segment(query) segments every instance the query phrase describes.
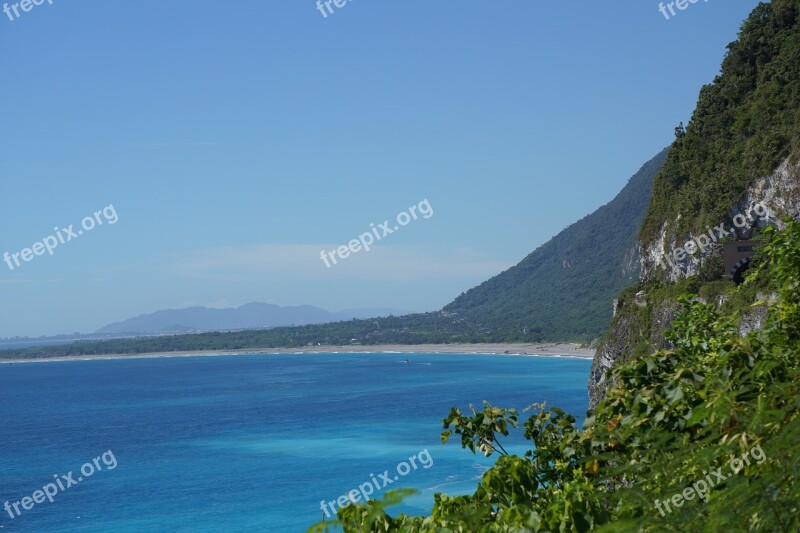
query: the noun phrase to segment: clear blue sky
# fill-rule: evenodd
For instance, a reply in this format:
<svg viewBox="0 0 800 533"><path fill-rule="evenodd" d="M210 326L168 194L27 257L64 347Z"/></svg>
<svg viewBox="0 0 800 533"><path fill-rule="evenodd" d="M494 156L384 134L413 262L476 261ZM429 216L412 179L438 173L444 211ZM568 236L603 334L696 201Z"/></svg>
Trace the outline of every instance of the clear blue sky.
<svg viewBox="0 0 800 533"><path fill-rule="evenodd" d="M643 163L671 142L676 123L689 120L700 87L714 79L727 46L756 0L694 3L667 22L653 0L597 2L501 2L352 0L324 19L312 0L122 2L48 0L12 21L0 12L0 177L0 252L16 253L95 212L112 203L119 217L13 270L0 262L0 337L92 331L108 323L155 310L193 305L234 306L252 301L315 305L336 311L356 307L389 307L419 311L436 310L462 292L515 263L566 226L611 200ZM435 213L381 240L369 253L359 252L328 270L319 257L321 248L333 249L427 197Z"/></svg>

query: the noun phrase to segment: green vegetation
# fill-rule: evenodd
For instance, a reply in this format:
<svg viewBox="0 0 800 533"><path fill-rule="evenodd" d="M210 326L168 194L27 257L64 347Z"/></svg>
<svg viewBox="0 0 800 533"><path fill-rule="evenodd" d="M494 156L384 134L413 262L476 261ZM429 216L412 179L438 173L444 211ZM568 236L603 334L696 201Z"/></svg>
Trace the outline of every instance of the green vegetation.
<svg viewBox="0 0 800 533"><path fill-rule="evenodd" d="M539 333L515 331L476 317L464 317L444 311L432 313L339 322L326 324L275 328L271 329L145 337L99 341L82 341L64 345L0 350L0 359L37 359L42 358L116 354L129 355L153 353L242 350L255 350L277 348L312 348L319 345L330 346L400 344L409 345L418 344L495 343L522 341L533 342L543 339Z"/></svg>
<svg viewBox="0 0 800 533"><path fill-rule="evenodd" d="M682 135L677 135L663 168L653 184L653 200L641 231L643 242L653 242L665 220L671 223L681 216L677 226L668 228L668 232L682 237L691 231L701 232L724 221L728 210L739 200L742 193L754 178L771 174L782 161L791 155L800 156L800 7L797 0L775 0L759 5L744 24L738 40L730 44L719 75L712 84L703 87L692 119Z"/></svg>
<svg viewBox="0 0 800 533"><path fill-rule="evenodd" d="M765 314L766 304L758 301L760 295L776 290L774 281L766 277L753 278L746 286L738 287L730 280L721 278L721 269L713 274L701 271L699 275L682 279L672 284L665 284L655 280L644 281L623 291L618 298L618 312L606 334L600 340L599 351L613 354L615 365L637 360L657 349L670 347L670 342L666 334L674 317L680 306L679 301L684 294L696 294L700 302L710 304L723 314L735 316L737 327L755 320ZM606 388L595 390L590 387L591 406L597 401ZM758 260L754 259L754 269Z"/></svg>
<svg viewBox="0 0 800 533"><path fill-rule="evenodd" d="M771 175L783 161L800 155L800 2L796 0L777 0L758 5L743 25L737 41L729 45L719 76L701 90L697 106L688 127L679 126L674 133L676 137L661 171L654 180L651 204L640 233L640 241L649 254L656 253L660 244L681 243L691 233L696 235L721 224L732 226L728 214L735 210L757 178ZM666 279L666 270L657 267L633 290L620 296L620 310L599 346L602 362L596 360L589 386L592 407L602 398L608 384L600 378L609 360L615 365L640 358L653 350L670 346L665 333L673 319L680 293L694 292L710 303L716 303L724 314L740 310L741 326L747 330L763 322L764 308L746 309L759 292L769 289L767 279L738 292L723 279L723 263L719 250L702 259L697 275L673 284ZM770 184L771 192L764 200L776 216L797 214L792 208L799 200L793 196L791 181L798 179L791 172ZM666 232L660 243L662 227Z"/></svg>
<svg viewBox="0 0 800 533"><path fill-rule="evenodd" d="M768 280L776 289L764 329L740 336L736 313L722 314L688 294L680 297L682 308L668 336L673 346L616 368L614 385L581 430L573 417L559 409L534 404L534 413L523 425L524 434L535 446L522 457L507 454L498 440L520 425L518 411L488 405L467 415L455 407L444 421L443 442L457 435L463 448L501 456L483 476L473 495L454 497L438 494L430 517L389 516L385 510L407 493L393 493L385 500L341 508L336 523L317 524L312 532L341 527L346 532L370 532L651 531L796 531L800 526L800 287L800 223L788 221L784 233L767 229L760 264L741 291Z"/></svg>
<svg viewBox="0 0 800 533"><path fill-rule="evenodd" d="M0 351L0 358L15 359L114 354L135 354L184 351L265 349L283 347L297 348L321 345L367 345L390 344L502 342L503 337L494 330L480 326L473 321L450 316L446 313L427 313L406 316L347 321L326 324L256 330L161 336L101 341L85 341L66 345L38 347Z"/></svg>

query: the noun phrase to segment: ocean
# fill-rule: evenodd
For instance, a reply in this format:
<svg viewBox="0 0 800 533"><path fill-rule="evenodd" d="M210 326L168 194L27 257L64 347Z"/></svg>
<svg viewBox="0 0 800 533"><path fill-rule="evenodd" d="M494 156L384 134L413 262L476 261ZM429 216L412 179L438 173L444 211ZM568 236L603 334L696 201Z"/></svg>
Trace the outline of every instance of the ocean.
<svg viewBox="0 0 800 533"><path fill-rule="evenodd" d="M579 358L453 354L339 354L212 356L0 364L0 507L0 532L142 532L255 531L302 532L325 516L322 507L349 493L357 499L371 491L378 497L393 488L416 488L420 492L390 511L411 514L429 514L434 493L465 494L473 491L481 475L494 461L461 449L458 438L441 445L442 420L453 405L467 410L470 402L479 408L485 399L498 406L522 409L537 401L564 408L582 421L588 404L586 387L591 361ZM525 441L519 437L500 441L513 453L525 452Z"/></svg>

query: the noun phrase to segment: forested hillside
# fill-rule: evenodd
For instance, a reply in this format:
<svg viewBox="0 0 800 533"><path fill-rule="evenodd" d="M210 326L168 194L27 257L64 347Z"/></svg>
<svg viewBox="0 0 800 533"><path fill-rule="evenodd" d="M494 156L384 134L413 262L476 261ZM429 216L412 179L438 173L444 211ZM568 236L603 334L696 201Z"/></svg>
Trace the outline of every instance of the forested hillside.
<svg viewBox="0 0 800 533"><path fill-rule="evenodd" d="M612 317L612 303L621 290L639 280L637 234L649 204L653 179L660 169L667 154L665 149L644 165L612 201L567 228L533 252L515 266L461 295L443 309L459 316L468 317L482 324L502 328L510 333L527 331L531 337L546 340L574 340L587 342L600 336L607 328Z"/></svg>
<svg viewBox="0 0 800 533"><path fill-rule="evenodd" d="M716 238L729 241L757 237L767 223L781 228L783 217L800 218L800 6L798 0L778 0L758 6L743 25L738 40L730 44L719 75L701 90L696 108L684 132L680 131L654 184L653 199L641 232L641 261L645 269L641 284L620 296L621 309L599 347L589 384L592 405L596 405L607 387L606 374L614 365L639 357L655 347L668 347L664 335L677 307L677 297L682 292L693 292L729 307L738 301L741 323L757 321L763 310L750 308L746 299L730 297L731 288L724 279L720 243L713 243L704 250L678 259L666 256L695 237L711 230ZM751 213L756 203L766 207L769 217L748 219L743 227L735 223L735 217ZM712 228L726 228L726 235Z"/></svg>
<svg viewBox="0 0 800 533"><path fill-rule="evenodd" d="M758 6L743 26L740 38L729 45L720 75L702 89L692 118L685 131L675 142L661 172L655 180L653 199L641 232L642 241L654 241L665 223L678 235L692 231L701 232L724 221L728 212L755 177L769 175L787 158L800 156L800 37L796 12L798 5L796 1L781 1Z"/></svg>

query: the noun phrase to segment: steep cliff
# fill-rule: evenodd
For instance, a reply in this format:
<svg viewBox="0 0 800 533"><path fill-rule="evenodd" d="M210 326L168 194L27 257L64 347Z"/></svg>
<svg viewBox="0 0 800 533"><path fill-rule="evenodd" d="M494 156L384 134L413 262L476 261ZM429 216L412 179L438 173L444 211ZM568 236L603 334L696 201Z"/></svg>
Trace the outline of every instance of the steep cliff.
<svg viewBox="0 0 800 533"><path fill-rule="evenodd" d="M748 300L741 296L734 302L727 297L733 286L724 282L721 255L722 242L751 239L769 224L781 228L784 216L800 220L800 9L794 0L776 0L768 4L760 4L743 25L738 40L729 45L720 76L701 90L697 107L686 130L676 130L676 139L661 171L654 181L652 202L640 233L639 260L641 265L639 286L624 292L617 302L617 314L597 349L588 386L592 410L608 389L608 372L614 365L668 346L664 336L674 317L678 295L688 293L705 295L710 302L740 310L742 332L763 324L763 308L750 308L757 299L756 286Z"/></svg>

